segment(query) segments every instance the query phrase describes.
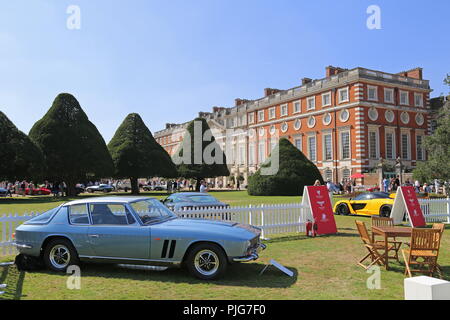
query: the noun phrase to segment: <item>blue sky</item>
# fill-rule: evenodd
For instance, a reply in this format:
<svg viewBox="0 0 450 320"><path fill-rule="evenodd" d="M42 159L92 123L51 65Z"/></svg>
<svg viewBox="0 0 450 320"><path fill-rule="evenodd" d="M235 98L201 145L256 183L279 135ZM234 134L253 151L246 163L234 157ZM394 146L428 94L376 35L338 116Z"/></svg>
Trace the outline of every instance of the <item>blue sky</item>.
<svg viewBox="0 0 450 320"><path fill-rule="evenodd" d="M121 0L17 0L0 2L0 109L23 131L28 133L33 124L43 116L58 93L67 92L74 94L91 120L95 123L107 142L128 113L139 112L152 132L162 129L166 122L185 122L195 117L199 111L209 111L214 105L231 107L237 97L253 99L261 97L265 87L285 89L298 86L302 77L324 78L325 66L332 65L346 68L363 67L390 72L398 72L419 66L424 68L424 77L432 81L433 97L449 91L441 81L450 70L450 53L448 13L450 9L450 0L419 1L343 0L288 1L244 0L171 0L167 1ZM370 30L366 27L367 7L374 4L381 8L381 30ZM69 16L66 12L68 5L78 5L81 11L81 30L70 30L65 26Z"/></svg>

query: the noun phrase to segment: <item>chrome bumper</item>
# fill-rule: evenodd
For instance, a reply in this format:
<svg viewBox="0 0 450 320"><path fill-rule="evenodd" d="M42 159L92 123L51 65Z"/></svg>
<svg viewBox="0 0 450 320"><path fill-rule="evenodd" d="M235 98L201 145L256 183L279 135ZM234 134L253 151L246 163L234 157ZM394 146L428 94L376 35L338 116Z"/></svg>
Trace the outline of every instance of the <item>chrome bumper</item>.
<svg viewBox="0 0 450 320"><path fill-rule="evenodd" d="M34 248L30 245L25 244L21 244L14 242L13 241L13 245L17 247L17 248L24 249L31 249Z"/></svg>
<svg viewBox="0 0 450 320"><path fill-rule="evenodd" d="M235 262L248 262L253 261L258 259L259 257L258 253L262 250L265 250L267 246L264 244L260 243L257 249L251 254L246 256L233 258L232 260Z"/></svg>

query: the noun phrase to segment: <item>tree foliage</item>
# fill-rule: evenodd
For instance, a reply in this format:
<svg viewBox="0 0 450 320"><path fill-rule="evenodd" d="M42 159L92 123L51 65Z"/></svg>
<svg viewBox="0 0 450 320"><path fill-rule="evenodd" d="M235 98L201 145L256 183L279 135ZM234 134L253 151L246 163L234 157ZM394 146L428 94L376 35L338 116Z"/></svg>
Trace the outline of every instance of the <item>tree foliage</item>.
<svg viewBox="0 0 450 320"><path fill-rule="evenodd" d="M75 191L75 184L89 177L110 177L113 172L113 163L104 140L94 124L90 122L87 116L74 96L67 93L62 93L56 97L51 107L42 119L35 123L30 132L30 138L41 148L44 153L47 166L46 177L54 181L65 181L68 186L68 195L74 195Z"/></svg>
<svg viewBox="0 0 450 320"><path fill-rule="evenodd" d="M193 178L197 180L197 190L199 187L198 182L203 179L231 175L227 166L226 156L216 141L206 120L202 118L197 118L190 122L186 130L184 138L179 150L173 156L174 161L177 165L178 174L182 177L189 178Z"/></svg>
<svg viewBox="0 0 450 320"><path fill-rule="evenodd" d="M428 154L428 159L426 162L418 163L417 167L413 172L414 179L424 182L430 181L437 179L447 182L450 182L450 96L448 96L446 101L440 109L437 118L437 127L434 134L424 139L424 146ZM450 75L447 75L446 79L444 79L444 83L450 86Z"/></svg>
<svg viewBox="0 0 450 320"><path fill-rule="evenodd" d="M132 185L132 192L136 193L140 192L137 186L137 179L141 177L175 177L177 174L175 166L167 152L158 144L145 124L139 115L135 113L130 113L124 120L117 130L114 136L108 145L115 167L115 176L119 178L130 178Z"/></svg>
<svg viewBox="0 0 450 320"><path fill-rule="evenodd" d="M0 111L0 180L12 180L10 181L25 179L39 178L43 171L43 166L44 164L42 151L31 140L27 135L22 132L9 120L5 114Z"/></svg>
<svg viewBox="0 0 450 320"><path fill-rule="evenodd" d="M310 160L305 157L303 153L294 146L289 140L282 138L272 152L270 156L267 160L255 174L249 177L248 192L250 195L261 196L290 196L303 194L304 186L313 185L317 179L323 184L323 179L317 167ZM274 168L272 174L264 174L263 170L270 171L269 168Z"/></svg>

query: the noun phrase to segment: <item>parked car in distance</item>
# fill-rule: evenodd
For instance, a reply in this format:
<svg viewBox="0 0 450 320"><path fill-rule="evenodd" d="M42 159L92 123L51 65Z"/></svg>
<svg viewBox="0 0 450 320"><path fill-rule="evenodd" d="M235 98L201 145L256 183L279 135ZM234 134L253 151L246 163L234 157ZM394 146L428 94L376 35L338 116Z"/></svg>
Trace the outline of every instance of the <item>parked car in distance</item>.
<svg viewBox="0 0 450 320"><path fill-rule="evenodd" d="M28 195L50 195L52 191L46 188L41 187L39 188L32 188L34 189L26 188L25 190L25 194Z"/></svg>
<svg viewBox="0 0 450 320"><path fill-rule="evenodd" d="M99 185L86 187L85 191L90 193L97 192L101 192L108 193L114 191L114 187L110 185L106 184L101 184Z"/></svg>
<svg viewBox="0 0 450 320"><path fill-rule="evenodd" d="M391 212L392 207L394 202L395 194L391 194L383 192L374 192L370 193L363 193L353 198L337 201L334 207L334 212L339 215L360 215L369 216L378 215L382 217L389 217Z"/></svg>
<svg viewBox="0 0 450 320"><path fill-rule="evenodd" d="M8 193L7 189L1 188L0 189L0 197L6 197Z"/></svg>
<svg viewBox="0 0 450 320"><path fill-rule="evenodd" d="M258 253L266 247L260 241L261 229L249 225L213 220L181 219L156 199L145 197L97 197L68 202L29 220L16 229L15 244L20 254L15 260L42 259L47 267L55 271L64 271L71 265L77 265L79 261L107 263L166 266L182 266L187 268L192 275L201 279L212 280L224 274L229 263L254 261L259 258Z"/></svg>
<svg viewBox="0 0 450 320"><path fill-rule="evenodd" d="M123 191L127 192L133 188L131 188L131 184L128 180L128 182L120 181L122 182L118 182L113 185L114 189L119 191L123 190Z"/></svg>
<svg viewBox="0 0 450 320"><path fill-rule="evenodd" d="M183 192L181 193L175 193L171 195L162 201L169 209L173 210L177 210L187 208L207 208L211 207L220 208L229 207L229 205L220 201L211 195L207 193L193 192Z"/></svg>

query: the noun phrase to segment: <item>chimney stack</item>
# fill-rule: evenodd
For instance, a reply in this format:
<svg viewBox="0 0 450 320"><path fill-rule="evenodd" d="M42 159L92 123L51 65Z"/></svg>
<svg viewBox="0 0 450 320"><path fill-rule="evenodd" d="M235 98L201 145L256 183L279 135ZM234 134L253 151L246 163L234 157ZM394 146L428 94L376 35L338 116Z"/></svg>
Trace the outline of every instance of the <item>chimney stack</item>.
<svg viewBox="0 0 450 320"><path fill-rule="evenodd" d="M329 66L327 67L326 68L326 76L327 78L340 73L348 70L339 67Z"/></svg>
<svg viewBox="0 0 450 320"><path fill-rule="evenodd" d="M312 80L311 78L302 78L301 82L302 80L302 85L304 85L313 81Z"/></svg>
<svg viewBox="0 0 450 320"><path fill-rule="evenodd" d="M406 71L404 71L396 74L404 77L415 78L413 79L423 80L423 69L418 67L418 68L413 69Z"/></svg>
<svg viewBox="0 0 450 320"><path fill-rule="evenodd" d="M267 97L276 93L280 92L282 90L271 88L265 88L264 91L264 96Z"/></svg>

